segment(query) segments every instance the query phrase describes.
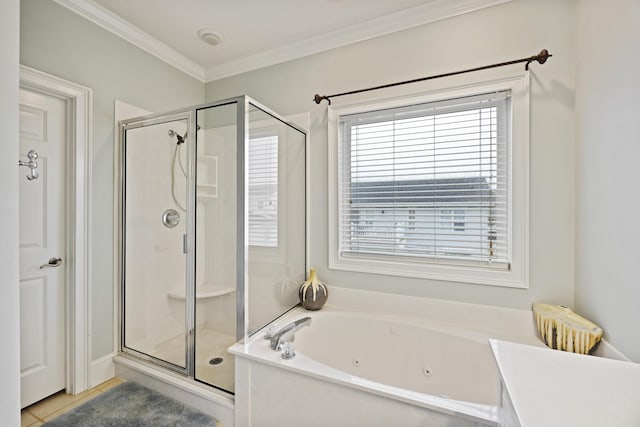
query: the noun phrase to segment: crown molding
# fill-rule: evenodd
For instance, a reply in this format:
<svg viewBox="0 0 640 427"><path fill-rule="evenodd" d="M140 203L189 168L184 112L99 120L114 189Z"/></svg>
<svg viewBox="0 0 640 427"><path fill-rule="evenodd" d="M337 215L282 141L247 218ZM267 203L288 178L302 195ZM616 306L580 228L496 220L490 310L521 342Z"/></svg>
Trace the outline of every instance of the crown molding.
<svg viewBox="0 0 640 427"><path fill-rule="evenodd" d="M65 7L86 19L118 36L141 49L153 55L190 76L204 83L205 72L202 66L187 58L179 53L110 11L97 4L91 0L53 0L57 3Z"/></svg>
<svg viewBox="0 0 640 427"><path fill-rule="evenodd" d="M336 48L441 20L512 1L512 0L435 0L430 2L358 24L310 38L305 39L274 49L245 57L241 59L214 66L205 67L205 81L209 82L307 56Z"/></svg>
<svg viewBox="0 0 640 427"><path fill-rule="evenodd" d="M218 65L204 67L187 58L115 14L91 0L53 0L57 3L162 60L201 82L209 82L307 56L350 44L471 12L508 2L513 0L434 0L427 3L341 29L291 43L284 46Z"/></svg>

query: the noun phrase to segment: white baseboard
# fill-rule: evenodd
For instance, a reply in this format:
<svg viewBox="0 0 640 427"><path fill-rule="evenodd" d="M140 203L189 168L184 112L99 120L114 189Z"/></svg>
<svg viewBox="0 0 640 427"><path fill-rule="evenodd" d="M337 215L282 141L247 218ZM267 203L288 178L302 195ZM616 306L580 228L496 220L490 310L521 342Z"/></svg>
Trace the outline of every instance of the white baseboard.
<svg viewBox="0 0 640 427"><path fill-rule="evenodd" d="M212 388L193 381L174 373L159 369L148 364L123 355L117 355L114 360L116 367L116 373L119 378L129 381L134 381L158 392L181 402L186 405L212 416L217 419L219 427L235 427L235 416L234 412L235 404L232 396L216 392Z"/></svg>
<svg viewBox="0 0 640 427"><path fill-rule="evenodd" d="M628 358L609 343L605 340L603 338L592 354L595 356L608 358L618 360L627 361L631 361Z"/></svg>
<svg viewBox="0 0 640 427"><path fill-rule="evenodd" d="M113 360L115 353L111 353L91 362L90 370L89 375L89 388L93 387L102 383L114 377L115 375L115 366Z"/></svg>

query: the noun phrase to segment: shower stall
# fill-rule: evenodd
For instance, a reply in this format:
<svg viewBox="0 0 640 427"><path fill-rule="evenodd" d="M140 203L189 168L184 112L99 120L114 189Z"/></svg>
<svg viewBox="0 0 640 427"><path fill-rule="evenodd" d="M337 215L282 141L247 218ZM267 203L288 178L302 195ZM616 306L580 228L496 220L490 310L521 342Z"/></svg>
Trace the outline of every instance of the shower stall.
<svg viewBox="0 0 640 427"><path fill-rule="evenodd" d="M127 357L182 375L186 380L205 384L230 394L234 394L234 359L226 350L234 342L242 340L298 303L297 287L306 277L306 132L245 95L178 111L120 121L121 140L119 162L119 205L120 351Z"/></svg>

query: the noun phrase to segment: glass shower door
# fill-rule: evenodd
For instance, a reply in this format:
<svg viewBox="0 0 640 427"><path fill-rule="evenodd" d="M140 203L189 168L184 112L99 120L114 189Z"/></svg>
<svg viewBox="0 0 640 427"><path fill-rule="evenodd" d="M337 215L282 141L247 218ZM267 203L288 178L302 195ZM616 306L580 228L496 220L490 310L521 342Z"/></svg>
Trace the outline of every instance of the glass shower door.
<svg viewBox="0 0 640 427"><path fill-rule="evenodd" d="M246 97L242 97L197 109L197 136L195 307L196 318L194 379L229 392L234 392L234 358L226 349L236 341L243 339L288 310L298 302L297 289L304 279L306 266L305 163L306 134Z"/></svg>
<svg viewBox="0 0 640 427"><path fill-rule="evenodd" d="M306 134L255 101L249 100L247 107L246 163L247 219L247 277L246 282L247 304L247 333L252 334L298 303L298 287L306 278Z"/></svg>
<svg viewBox="0 0 640 427"><path fill-rule="evenodd" d="M297 288L304 279L306 270L306 173L306 134L245 95L195 107L185 111L123 121L119 176L121 195L119 268L121 283L121 351L170 369L194 380L234 394L235 359L227 350L233 343L254 333L297 303Z"/></svg>
<svg viewBox="0 0 640 427"><path fill-rule="evenodd" d="M187 197L188 131L188 117L163 118L161 122L141 122L129 124L125 129L122 149L124 176L122 201L124 212L122 223L123 228L122 279L122 323L123 350L160 363L176 371L187 372L186 276L187 264L185 244L188 202Z"/></svg>
<svg viewBox="0 0 640 427"><path fill-rule="evenodd" d="M238 261L237 227L238 223L238 123L238 103L234 101L199 109L196 115L197 130L196 167L196 239L195 262L195 344L194 379L230 393L234 392L235 357L226 351L236 340Z"/></svg>

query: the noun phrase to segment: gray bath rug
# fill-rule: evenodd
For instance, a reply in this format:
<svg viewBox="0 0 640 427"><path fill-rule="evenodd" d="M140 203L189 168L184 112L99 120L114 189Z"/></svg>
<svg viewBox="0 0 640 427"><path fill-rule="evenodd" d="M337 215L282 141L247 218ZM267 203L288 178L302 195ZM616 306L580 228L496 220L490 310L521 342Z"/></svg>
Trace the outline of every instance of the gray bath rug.
<svg viewBox="0 0 640 427"><path fill-rule="evenodd" d="M216 426L215 420L211 417L163 395L133 382L125 382L103 393L69 412L63 414L51 421L43 425L47 427L119 427L123 426L130 427L183 427Z"/></svg>

